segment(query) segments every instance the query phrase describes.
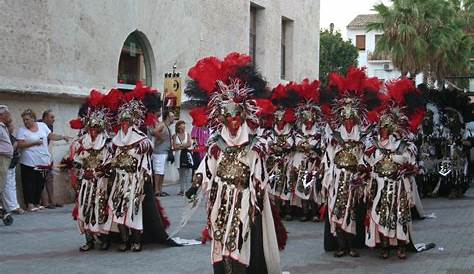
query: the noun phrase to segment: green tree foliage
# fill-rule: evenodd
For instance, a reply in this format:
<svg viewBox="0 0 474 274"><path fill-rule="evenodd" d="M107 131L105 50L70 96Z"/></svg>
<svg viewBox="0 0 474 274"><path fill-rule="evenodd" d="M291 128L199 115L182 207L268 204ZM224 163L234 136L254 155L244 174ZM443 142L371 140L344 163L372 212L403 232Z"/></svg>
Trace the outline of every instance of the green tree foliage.
<svg viewBox="0 0 474 274"><path fill-rule="evenodd" d="M473 45L473 40L470 34L474 23L474 0L394 0L391 6L380 4L373 7L380 14L380 21L369 24L369 30L383 30L384 34L376 46L376 51L389 54L395 66L405 75L409 74L413 76L423 71L426 79L437 80L440 84L449 76L469 74Z"/></svg>
<svg viewBox="0 0 474 274"><path fill-rule="evenodd" d="M340 33L328 30L322 30L320 33L320 80L323 84L327 84L327 79L330 72L338 72L345 75L350 66L357 66L358 50L350 41L344 41Z"/></svg>

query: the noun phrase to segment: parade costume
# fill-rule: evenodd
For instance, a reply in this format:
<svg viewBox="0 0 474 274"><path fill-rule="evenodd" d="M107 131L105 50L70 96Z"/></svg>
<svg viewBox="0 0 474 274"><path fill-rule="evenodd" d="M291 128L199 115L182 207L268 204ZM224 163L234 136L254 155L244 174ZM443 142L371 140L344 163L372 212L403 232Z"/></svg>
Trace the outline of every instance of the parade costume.
<svg viewBox="0 0 474 274"><path fill-rule="evenodd" d="M271 99L273 104L276 108L273 117L274 117L272 130L267 134L267 143L269 152L269 156L267 160L267 166L269 173L269 179L270 193L274 198L275 202L287 221L291 221L293 219L291 206L301 207L301 199L295 195L295 187L297 174L293 168L292 162L295 152L295 135L294 124L297 120L295 109L299 99L298 95L294 90L290 89L291 84L285 85L279 85L273 89Z"/></svg>
<svg viewBox="0 0 474 274"><path fill-rule="evenodd" d="M75 161L79 171L76 178L79 183L78 205L72 213L86 232L91 230L95 232L99 228L100 233L113 232L120 232L120 240L121 244L119 250L124 251L130 248L134 251L141 251L141 243L163 243L173 247L177 244L169 238L165 230L169 223L158 199L154 199L151 172L151 142L144 133L140 130L140 126L153 124L156 120L156 113L162 105L156 91L137 83L133 91L126 93L113 89L105 95L93 90L86 103L82 106L79 112L80 118L70 121L71 128L79 129L79 139L74 142L70 149L71 158ZM90 121L95 121L108 129L103 131L95 138L91 138L89 127ZM117 132L110 142L106 139L107 134L113 135L113 132ZM93 106L99 110L91 113L88 106ZM108 216L103 226L103 216ZM108 241L103 241L104 247L108 246ZM101 224L98 228L90 225ZM107 186L107 196L103 195ZM94 196L94 189L98 192Z"/></svg>
<svg viewBox="0 0 474 274"><path fill-rule="evenodd" d="M440 111L436 104L431 103L426 104L426 112L418 138L416 143L418 147L418 163L421 170L421 174L417 176L417 183L421 189L422 196L431 196L439 180L438 167L440 155L440 145L442 130Z"/></svg>
<svg viewBox="0 0 474 274"><path fill-rule="evenodd" d="M85 234L86 240L86 244L80 247L80 251L87 251L94 248L94 243L99 240L101 249L108 249L109 243L108 235L111 227L111 217L107 203L110 191L108 181L105 172L107 160L110 158L112 152L108 135L110 128L108 128L111 122L109 110L104 106L102 101L103 95L93 89L87 99L87 112L83 113L83 117L76 120L76 125L71 121L71 125L77 129L81 129L82 135L74 142L72 159L74 167L77 169L78 187L77 205L77 222L81 233Z"/></svg>
<svg viewBox="0 0 474 274"><path fill-rule="evenodd" d="M296 109L297 121L297 129L295 135L295 153L293 157L292 163L294 171L297 175L295 187L295 194L301 201L303 212L302 221L313 219L313 221L319 221L319 206L322 202L322 198L320 194L322 173L320 167L322 153L321 140L322 114L319 104L319 81L314 81L310 83L306 78L301 84L293 84L292 89L299 95L300 99L299 103Z"/></svg>
<svg viewBox="0 0 474 274"><path fill-rule="evenodd" d="M367 78L363 70L350 68L346 78L334 73L330 75L329 87L336 96L336 100L332 105L332 111L326 126L325 141L326 150L322 162L324 170L324 175L322 183L324 193L327 199L327 217L325 239L325 250L333 250L337 247L336 258L348 254L352 256L359 256L354 248L361 245L363 234L364 205L363 201L365 189L366 178L368 170L367 163L363 161L365 153L365 140L370 131L367 127L369 123L367 119L367 113L372 100L377 101L377 94L381 84L377 78ZM358 236L354 243L354 236ZM338 241L336 246L333 242Z"/></svg>
<svg viewBox="0 0 474 274"><path fill-rule="evenodd" d="M429 177L424 179L430 183L427 187L429 196L447 196L450 198L458 198L462 197L469 187L470 181L469 163L468 158L469 150L472 144L465 135L465 120L473 120L472 112L474 105L470 103L467 95L457 90L448 90L444 89L439 91L435 90L425 90L425 96L429 102L437 107L440 124L435 140L430 147L432 150L436 150L437 158L437 174L435 182ZM426 152L425 148L422 152ZM426 136L421 137L426 139Z"/></svg>
<svg viewBox="0 0 474 274"><path fill-rule="evenodd" d="M279 259L277 240L268 194L266 190L268 177L263 159L265 147L255 135L251 134L246 121L251 120L253 124L258 124L256 113L258 109L253 99L265 89L265 83L251 66L251 57L233 52L223 60L212 57L201 59L188 73L192 80L186 92L198 103L208 108L210 129L215 133L209 143L209 149L193 178L193 186L185 193L188 198L198 199L200 192L208 197L207 211L208 225L212 248L211 256L214 267L214 273L281 273Z"/></svg>
<svg viewBox="0 0 474 274"><path fill-rule="evenodd" d="M371 179L368 188L368 201L369 205L368 212L369 223L366 232L366 245L372 248L379 244L382 248L381 258L386 259L389 255L389 245L398 247L397 255L401 259L406 259L405 246L410 242L412 231L410 208L415 204L412 192L412 177L417 171L416 155L417 151L414 145L409 138L409 131L417 132L424 116L424 105L423 100L417 100L417 97L421 98L412 81L407 79L392 82L387 85L387 97L383 107L379 114L377 128L377 134L369 153L366 158L372 165Z"/></svg>

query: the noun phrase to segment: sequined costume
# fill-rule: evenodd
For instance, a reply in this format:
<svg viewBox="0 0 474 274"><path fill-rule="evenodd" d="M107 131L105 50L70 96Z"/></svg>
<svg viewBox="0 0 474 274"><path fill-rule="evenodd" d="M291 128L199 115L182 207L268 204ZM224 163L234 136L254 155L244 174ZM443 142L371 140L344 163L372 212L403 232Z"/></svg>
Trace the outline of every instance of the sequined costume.
<svg viewBox="0 0 474 274"><path fill-rule="evenodd" d="M232 52L222 60L215 57L204 58L189 70L188 74L193 81L188 86L187 93L198 105L200 100L207 110L209 128L214 134L209 143L208 151L194 175L192 187L185 194L195 205L200 201L203 194L207 201L207 230L211 238L211 258L215 274L277 274L281 273L277 238L267 189L268 178L265 160L266 146L256 135L256 129L259 124L257 116L259 109L255 99L266 92L266 83L255 71L250 56ZM253 127L251 131L249 124Z"/></svg>
<svg viewBox="0 0 474 274"><path fill-rule="evenodd" d="M296 196L303 200L311 200L318 203L323 202L320 194L321 186L319 186L321 174L320 165L322 152L321 143L321 134L315 124L311 129L306 129L306 125L302 125L302 128L300 132L296 134L295 143L296 152L293 158L292 164L298 174L295 189Z"/></svg>
<svg viewBox="0 0 474 274"><path fill-rule="evenodd" d="M291 165L294 152L294 144L293 131L290 124L286 124L283 129L279 129L276 125L268 136L267 142L269 150L270 151L267 163L270 176L269 183L269 192L276 198L287 201L293 197L293 193L294 187L291 183L296 182L296 178L292 177L291 170Z"/></svg>
<svg viewBox="0 0 474 274"><path fill-rule="evenodd" d="M111 155L111 148L104 133L99 134L93 142L88 132L77 141L78 147L75 151L74 160L79 171L79 182L80 186L77 200L78 204L78 224L82 233L101 234L106 234L110 231L111 221L111 216L107 204L109 191L108 186L108 179L105 175L105 163Z"/></svg>
<svg viewBox="0 0 474 274"><path fill-rule="evenodd" d="M389 244L394 246L398 246L400 242L404 244L409 242L412 228L410 208L414 203L412 195L411 184L410 178L404 174L404 167L408 166L412 166L416 164L416 159L412 149L409 147L414 145L403 141L391 134L388 140L377 139L375 152L368 158L373 167L372 178L371 184L369 185L371 206L369 212L370 220L366 235L366 242L367 246L372 247L382 243L381 236L388 238Z"/></svg>
<svg viewBox="0 0 474 274"><path fill-rule="evenodd" d="M336 131L332 132L327 128L331 137L326 145L326 149L322 162L324 169L324 175L322 185L327 197L327 204L330 228L331 233L336 236L337 227L350 234L356 235L357 230L356 223L357 219L356 212L356 208L363 198L365 189L358 177L358 171L359 165L365 165L364 158L365 147L363 141L363 137L359 126L355 125L349 133L345 126L341 125Z"/></svg>
<svg viewBox="0 0 474 274"><path fill-rule="evenodd" d="M266 191L267 175L264 163L258 152L257 140L248 138L248 128L244 124L236 138L230 138L224 128L222 133L212 144L208 153L194 176L202 177L202 187L209 197L209 201L207 206L210 234L213 238L212 243L212 258L213 264L221 261L228 256L244 265L249 265L252 246L251 241L255 227L255 218L261 214L263 234L263 246L265 250L265 259L275 263L278 258L278 249L274 227L268 195Z"/></svg>
<svg viewBox="0 0 474 274"><path fill-rule="evenodd" d="M380 258L387 259L390 253L390 246L397 246L397 256L401 259L406 259L405 246L411 242L412 228L411 208L415 205L415 199L419 199L416 190L412 187L415 182L414 177L419 171L416 158L417 150L412 140L419 129L425 113L425 107L422 100L415 100L421 97L419 92L415 87L413 81L406 79L391 81L386 86L387 91L374 121L376 125L374 131L375 132L371 147L366 155L367 162L371 164L371 177L367 189L368 215L367 213L368 224L366 230L366 245L370 247L381 246L381 253ZM407 104L408 99L419 103Z"/></svg>
<svg viewBox="0 0 474 274"><path fill-rule="evenodd" d="M152 143L145 134L133 126L126 133L121 129L112 140L115 151L114 156L110 162L114 173L113 182L108 202L113 223L122 225L135 230L143 230L142 202L144 198L144 184L151 184L151 160L149 152L151 151Z"/></svg>

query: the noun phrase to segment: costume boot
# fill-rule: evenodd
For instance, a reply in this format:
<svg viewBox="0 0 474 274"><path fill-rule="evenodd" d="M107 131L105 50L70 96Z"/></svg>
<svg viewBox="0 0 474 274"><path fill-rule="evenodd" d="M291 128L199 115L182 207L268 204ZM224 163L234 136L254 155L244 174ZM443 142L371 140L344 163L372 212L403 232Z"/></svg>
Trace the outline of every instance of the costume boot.
<svg viewBox="0 0 474 274"><path fill-rule="evenodd" d="M302 200L302 208L303 214L301 218L300 219L301 222L306 222L310 220L310 214L309 201Z"/></svg>
<svg viewBox="0 0 474 274"><path fill-rule="evenodd" d="M382 250L380 256L381 259L385 259L389 258L389 242L387 238L381 235L380 236L382 240L381 244Z"/></svg>
<svg viewBox="0 0 474 274"><path fill-rule="evenodd" d="M94 240L93 236L88 233L85 234L86 243L79 248L80 251L83 252L85 252L94 249Z"/></svg>
<svg viewBox="0 0 474 274"><path fill-rule="evenodd" d="M131 249L133 252L140 252L142 248L141 235L141 231L133 229L131 231L132 236L132 240Z"/></svg>
<svg viewBox="0 0 474 274"><path fill-rule="evenodd" d="M104 250L104 251L109 249L110 245L110 236L108 235L101 235L100 238L101 243L100 246L100 250Z"/></svg>
<svg viewBox="0 0 474 274"><path fill-rule="evenodd" d="M124 252L130 249L129 236L129 228L123 225L118 225L119 230L121 238L121 242L119 246L118 251Z"/></svg>
<svg viewBox="0 0 474 274"><path fill-rule="evenodd" d="M342 257L346 255L346 245L344 237L344 231L341 230L343 229L337 228L336 233L336 238L338 245L338 249L335 253L334 256L337 257Z"/></svg>
<svg viewBox="0 0 474 274"><path fill-rule="evenodd" d="M355 236L349 233L344 233L345 235L345 240L348 254L352 257L360 257L360 255L353 247L354 237Z"/></svg>
<svg viewBox="0 0 474 274"><path fill-rule="evenodd" d="M403 260L406 259L406 254L405 247L404 245L400 245L398 248L397 253L398 258Z"/></svg>

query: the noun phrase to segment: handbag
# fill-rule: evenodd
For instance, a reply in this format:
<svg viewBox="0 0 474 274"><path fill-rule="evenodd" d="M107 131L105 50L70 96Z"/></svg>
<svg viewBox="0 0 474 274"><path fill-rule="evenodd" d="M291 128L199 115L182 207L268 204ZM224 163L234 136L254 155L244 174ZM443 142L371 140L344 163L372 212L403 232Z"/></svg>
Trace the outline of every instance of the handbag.
<svg viewBox="0 0 474 274"><path fill-rule="evenodd" d="M193 151L192 154L193 162L194 164L193 169L197 170L200 164L201 160L202 160L199 152L197 151Z"/></svg>
<svg viewBox="0 0 474 274"><path fill-rule="evenodd" d="M167 152L167 161L171 162L169 163L174 163L175 159L173 150L170 148ZM171 133L168 126L166 126L168 131L169 135L170 144L172 144L171 135Z"/></svg>
<svg viewBox="0 0 474 274"><path fill-rule="evenodd" d="M182 149L180 155L180 168L192 168L194 167L194 163L191 152L187 149Z"/></svg>
<svg viewBox="0 0 474 274"><path fill-rule="evenodd" d="M170 163L174 163L175 159L174 154L172 150L173 149L169 149L167 153L167 161L172 162Z"/></svg>

